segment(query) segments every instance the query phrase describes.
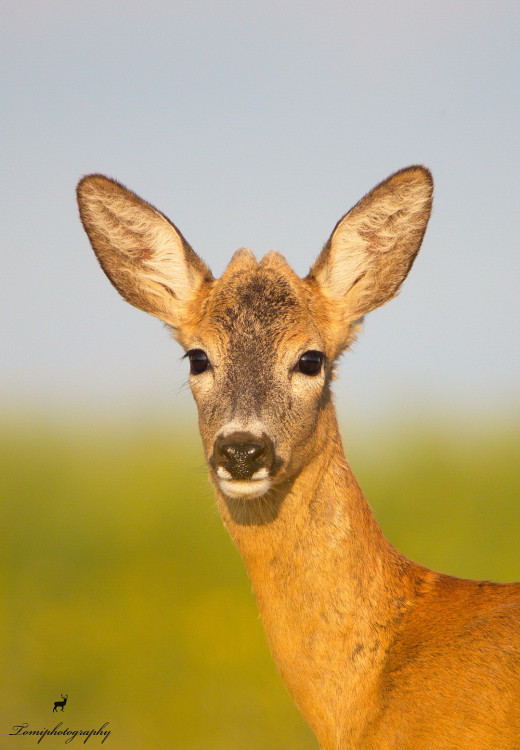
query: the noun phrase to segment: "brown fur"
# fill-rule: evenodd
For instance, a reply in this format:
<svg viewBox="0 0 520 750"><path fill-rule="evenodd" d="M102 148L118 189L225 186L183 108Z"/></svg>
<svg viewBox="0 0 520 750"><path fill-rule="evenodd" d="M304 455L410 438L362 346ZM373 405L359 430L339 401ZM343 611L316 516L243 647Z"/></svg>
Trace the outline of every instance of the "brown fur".
<svg viewBox="0 0 520 750"><path fill-rule="evenodd" d="M87 177L77 187L81 218L103 269L125 299L167 322L186 351L201 350L208 356L208 369L189 378L198 407L202 439L221 515L246 564L270 646L284 682L325 750L431 749L512 750L520 747L520 586L465 581L434 573L404 558L383 536L344 456L330 392L335 359L354 337L359 318L396 295L418 252L431 210L432 184L430 173L420 166L400 171L378 186L340 220L307 278L298 278L280 255L271 252L258 263L249 250L238 250L222 277L216 281L175 227L164 216L122 186L99 175ZM236 447L254 441L264 450L250 479L233 479L219 450L229 440ZM301 371L299 358L307 351L323 353L323 366L312 377Z"/></svg>

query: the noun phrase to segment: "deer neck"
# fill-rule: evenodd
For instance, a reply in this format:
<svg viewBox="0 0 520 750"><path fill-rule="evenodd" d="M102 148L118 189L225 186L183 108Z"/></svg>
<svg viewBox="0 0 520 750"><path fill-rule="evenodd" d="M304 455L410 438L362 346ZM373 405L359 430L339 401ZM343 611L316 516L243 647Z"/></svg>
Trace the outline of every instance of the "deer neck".
<svg viewBox="0 0 520 750"><path fill-rule="evenodd" d="M408 562L384 538L344 456L337 422L332 405L316 431L316 448L311 459L280 497L270 500L277 507L272 516L258 508L258 518L238 518L225 497L217 491L218 503L224 522L243 558L254 589L260 613L273 655L286 686L315 733L322 748L338 748L340 736L359 737L370 720L387 649L393 639L408 598L405 594Z"/></svg>

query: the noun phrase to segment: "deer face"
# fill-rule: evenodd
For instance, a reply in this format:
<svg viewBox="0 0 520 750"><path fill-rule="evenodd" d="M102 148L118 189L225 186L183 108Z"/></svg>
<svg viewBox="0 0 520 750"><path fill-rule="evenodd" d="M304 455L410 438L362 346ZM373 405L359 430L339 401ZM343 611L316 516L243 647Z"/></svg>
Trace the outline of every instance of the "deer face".
<svg viewBox="0 0 520 750"><path fill-rule="evenodd" d="M334 354L316 319L325 317L325 301L312 297L309 283L295 276L281 255L270 253L258 264L249 250L237 251L225 274L208 291L199 312L197 323L183 341L190 363L190 385L199 410L199 423L206 456L213 480L225 494L231 497L257 497L294 475L302 465L304 454L308 455L319 415L329 397L330 370ZM320 315L315 314L321 303Z"/></svg>
<svg viewBox="0 0 520 750"><path fill-rule="evenodd" d="M424 167L411 167L395 174L375 188L340 220L306 279L298 278L280 255L271 252L258 263L250 251L237 251L222 277L217 281L171 222L164 215L119 184L100 175L86 176L77 187L81 219L101 266L125 300L166 322L186 351L190 364L190 384L198 406L200 428L212 479L227 498L259 497L294 476L326 439L320 418L330 403L329 385L334 361L351 340L357 323L363 315L396 295L418 252L430 213L432 196L432 178Z"/></svg>

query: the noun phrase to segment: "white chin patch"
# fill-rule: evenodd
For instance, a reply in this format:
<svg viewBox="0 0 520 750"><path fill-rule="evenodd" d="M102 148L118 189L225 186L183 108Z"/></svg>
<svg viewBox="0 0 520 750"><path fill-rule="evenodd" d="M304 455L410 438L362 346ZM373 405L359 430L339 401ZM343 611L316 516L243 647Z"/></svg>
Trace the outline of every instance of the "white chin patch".
<svg viewBox="0 0 520 750"><path fill-rule="evenodd" d="M247 480L238 480L226 479L219 477L218 482L221 491L230 498L254 498L262 496L268 492L271 487L272 483L269 478L263 478Z"/></svg>

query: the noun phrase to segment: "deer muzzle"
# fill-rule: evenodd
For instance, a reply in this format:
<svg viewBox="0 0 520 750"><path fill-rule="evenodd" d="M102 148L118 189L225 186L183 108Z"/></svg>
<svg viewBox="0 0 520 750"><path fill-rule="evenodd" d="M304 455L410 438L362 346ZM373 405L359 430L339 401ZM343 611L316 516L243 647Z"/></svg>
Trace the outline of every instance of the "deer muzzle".
<svg viewBox="0 0 520 750"><path fill-rule="evenodd" d="M236 431L229 434L222 434L217 437L214 444L210 464L221 490L226 494L232 497L257 497L267 493L272 483L271 477L275 461L275 455L273 441L264 433L258 435L244 431Z"/></svg>

